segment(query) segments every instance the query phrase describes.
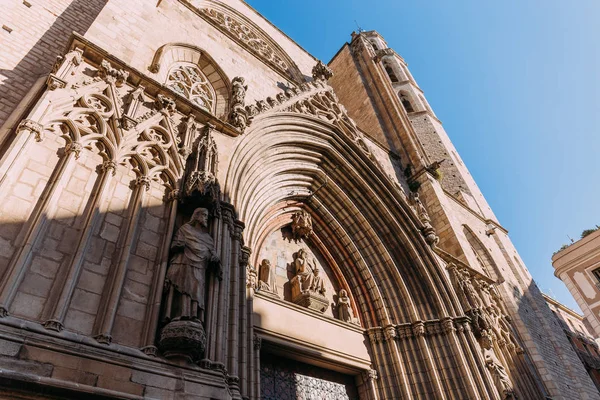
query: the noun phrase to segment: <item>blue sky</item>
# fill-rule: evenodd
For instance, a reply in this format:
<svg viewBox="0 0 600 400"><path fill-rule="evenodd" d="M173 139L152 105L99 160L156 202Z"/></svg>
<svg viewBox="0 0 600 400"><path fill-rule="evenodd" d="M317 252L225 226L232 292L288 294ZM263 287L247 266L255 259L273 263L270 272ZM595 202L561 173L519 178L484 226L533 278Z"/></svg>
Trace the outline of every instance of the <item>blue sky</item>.
<svg viewBox="0 0 600 400"><path fill-rule="evenodd" d="M414 1L393 0L363 1L348 0L294 1L248 0L250 4L313 55L327 62L349 38L357 23L364 29L379 31L391 47L404 57L410 69L503 226L509 230L510 236L540 288L568 306L578 310L577 305L562 282L554 277L550 259L553 252L569 241L567 235L578 240L581 231L600 223L600 22L600 2L596 0L559 1L555 0L512 0L491 2L478 0L450 1L446 0Z"/></svg>

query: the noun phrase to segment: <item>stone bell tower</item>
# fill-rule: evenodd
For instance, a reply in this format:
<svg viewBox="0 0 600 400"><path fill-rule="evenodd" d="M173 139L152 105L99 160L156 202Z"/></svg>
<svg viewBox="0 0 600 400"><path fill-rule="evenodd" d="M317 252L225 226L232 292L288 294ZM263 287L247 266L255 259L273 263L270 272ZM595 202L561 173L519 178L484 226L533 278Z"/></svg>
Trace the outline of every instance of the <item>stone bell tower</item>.
<svg viewBox="0 0 600 400"><path fill-rule="evenodd" d="M461 265L470 271L477 271L498 293L502 299L501 307L510 321L521 344L507 352L504 340L490 340L487 330L473 327L484 355L493 347L507 370L512 385L519 387L522 395L531 389L530 397L540 385L554 398L574 398L586 393L593 399L597 394L561 331L551 324L551 312L544 302L540 292L508 236L508 231L501 226L410 71L404 59L390 47L377 31L352 33L352 41L343 46L328 64L335 74L330 82L339 98L358 127L383 149L394 168L399 184L404 186L422 207L423 223L429 225L430 244L435 253L447 263L449 272L456 265ZM533 374L529 383L521 381L518 364L535 364L540 374ZM479 307L463 304L466 313L474 322L479 319ZM461 293L459 281L454 280L456 290ZM495 379L500 376L489 370ZM554 370L547 365L560 366Z"/></svg>

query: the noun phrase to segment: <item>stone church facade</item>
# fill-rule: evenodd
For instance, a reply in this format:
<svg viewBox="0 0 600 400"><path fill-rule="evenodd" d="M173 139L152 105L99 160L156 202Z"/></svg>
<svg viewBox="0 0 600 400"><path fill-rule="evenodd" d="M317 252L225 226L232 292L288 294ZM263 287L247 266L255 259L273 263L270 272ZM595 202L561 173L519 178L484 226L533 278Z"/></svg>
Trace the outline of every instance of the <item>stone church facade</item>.
<svg viewBox="0 0 600 400"><path fill-rule="evenodd" d="M486 202L402 58L375 31L355 33L327 65L315 59L244 2L237 0L88 0L8 1L0 18L0 284L0 399L76 398L105 399L546 399L599 399L600 395L565 337L503 228Z"/></svg>

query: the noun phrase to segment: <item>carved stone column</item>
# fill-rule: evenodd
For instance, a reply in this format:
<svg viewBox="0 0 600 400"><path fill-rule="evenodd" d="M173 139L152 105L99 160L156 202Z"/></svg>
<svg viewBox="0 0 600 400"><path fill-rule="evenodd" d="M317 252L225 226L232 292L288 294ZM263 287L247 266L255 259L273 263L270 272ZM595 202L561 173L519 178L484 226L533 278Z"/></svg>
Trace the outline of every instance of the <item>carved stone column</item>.
<svg viewBox="0 0 600 400"><path fill-rule="evenodd" d="M145 193L150 189L150 179L146 176L138 176L131 184L132 189L127 214L127 225L120 235L117 248L118 257L116 258L117 262L111 265L103 294L101 298L100 305L93 331L95 339L99 342L105 344L110 344L112 340L112 330L122 289L126 275L128 262L134 242L135 230L138 224L144 201Z"/></svg>
<svg viewBox="0 0 600 400"><path fill-rule="evenodd" d="M47 329L59 331L62 330L67 311L81 272L86 249L91 236L100 221L101 217L106 211L103 207L105 194L111 179L115 175L116 163L111 160L106 160L103 164L98 167L98 177L92 193L90 195L83 217L83 223L84 229L79 236L75 252L66 264L70 269L62 271L55 281L43 314L45 320L44 325Z"/></svg>

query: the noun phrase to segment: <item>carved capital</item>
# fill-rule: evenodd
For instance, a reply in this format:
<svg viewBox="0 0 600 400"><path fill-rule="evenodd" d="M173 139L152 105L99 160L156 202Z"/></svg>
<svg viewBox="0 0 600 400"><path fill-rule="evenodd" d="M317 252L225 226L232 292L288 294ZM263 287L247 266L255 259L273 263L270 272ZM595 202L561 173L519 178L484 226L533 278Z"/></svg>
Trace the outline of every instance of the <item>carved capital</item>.
<svg viewBox="0 0 600 400"><path fill-rule="evenodd" d="M395 55L395 51L394 50L390 48L385 48L387 49L381 49L376 51L374 60L377 62L382 60L381 59L387 56L391 56Z"/></svg>
<svg viewBox="0 0 600 400"><path fill-rule="evenodd" d="M122 125L123 129L128 130L133 129L136 125L137 127L138 122L134 119L129 116L125 115L123 115L121 119L121 127Z"/></svg>
<svg viewBox="0 0 600 400"><path fill-rule="evenodd" d="M371 343L372 344L376 344L382 342L384 337L383 332L381 327L376 327L366 330L367 334Z"/></svg>
<svg viewBox="0 0 600 400"><path fill-rule="evenodd" d="M455 327L453 319L449 317L448 317L441 320L441 324L443 332L447 334L451 333L456 331L456 327Z"/></svg>
<svg viewBox="0 0 600 400"><path fill-rule="evenodd" d="M149 190L151 181L149 177L147 176L140 176L133 180L131 184L133 188L140 187L144 186L145 190Z"/></svg>
<svg viewBox="0 0 600 400"><path fill-rule="evenodd" d="M71 153L75 153L75 157L77 160L80 156L81 152L84 148L82 144L78 142L71 142L66 145L64 150L67 155Z"/></svg>
<svg viewBox="0 0 600 400"><path fill-rule="evenodd" d="M413 333L415 337L420 337L425 336L426 331L424 322L422 321L417 321L413 323Z"/></svg>
<svg viewBox="0 0 600 400"><path fill-rule="evenodd" d="M170 201L170 202L179 200L181 197L181 191L178 189L174 189L170 191L169 191L167 195L167 200Z"/></svg>
<svg viewBox="0 0 600 400"><path fill-rule="evenodd" d="M155 357L158 356L158 348L155 346L151 346L148 346L141 348L141 350L144 354Z"/></svg>
<svg viewBox="0 0 600 400"><path fill-rule="evenodd" d="M102 343L100 344L110 345L112 341L112 336L104 334L99 334L101 335L97 335L93 338L95 338L97 342Z"/></svg>
<svg viewBox="0 0 600 400"><path fill-rule="evenodd" d="M389 340L393 340L397 338L398 334L397 335L397 331L394 325L389 325L385 327L383 332L384 332L385 339L389 341Z"/></svg>
<svg viewBox="0 0 600 400"><path fill-rule="evenodd" d="M35 140L38 142L42 141L44 137L44 132L43 134L44 129L43 125L39 124L39 123L29 119L23 119L19 124L17 128L17 133L18 133L24 130L28 130L35 135Z"/></svg>
<svg viewBox="0 0 600 400"><path fill-rule="evenodd" d="M48 89L51 90L61 89L66 87L67 83L63 80L54 75L49 75L46 82Z"/></svg>
<svg viewBox="0 0 600 400"><path fill-rule="evenodd" d="M44 328L48 330L52 330L57 332L61 332L64 328L64 327L61 321L55 320L48 320L43 323Z"/></svg>
<svg viewBox="0 0 600 400"><path fill-rule="evenodd" d="M378 379L378 374L376 370L372 369L367 369L369 370L363 371L362 376L363 374L363 379L368 382L372 382Z"/></svg>
<svg viewBox="0 0 600 400"><path fill-rule="evenodd" d="M116 170L117 164L114 160L106 160L99 166L99 170L106 173L110 172L113 176L116 174Z"/></svg>

